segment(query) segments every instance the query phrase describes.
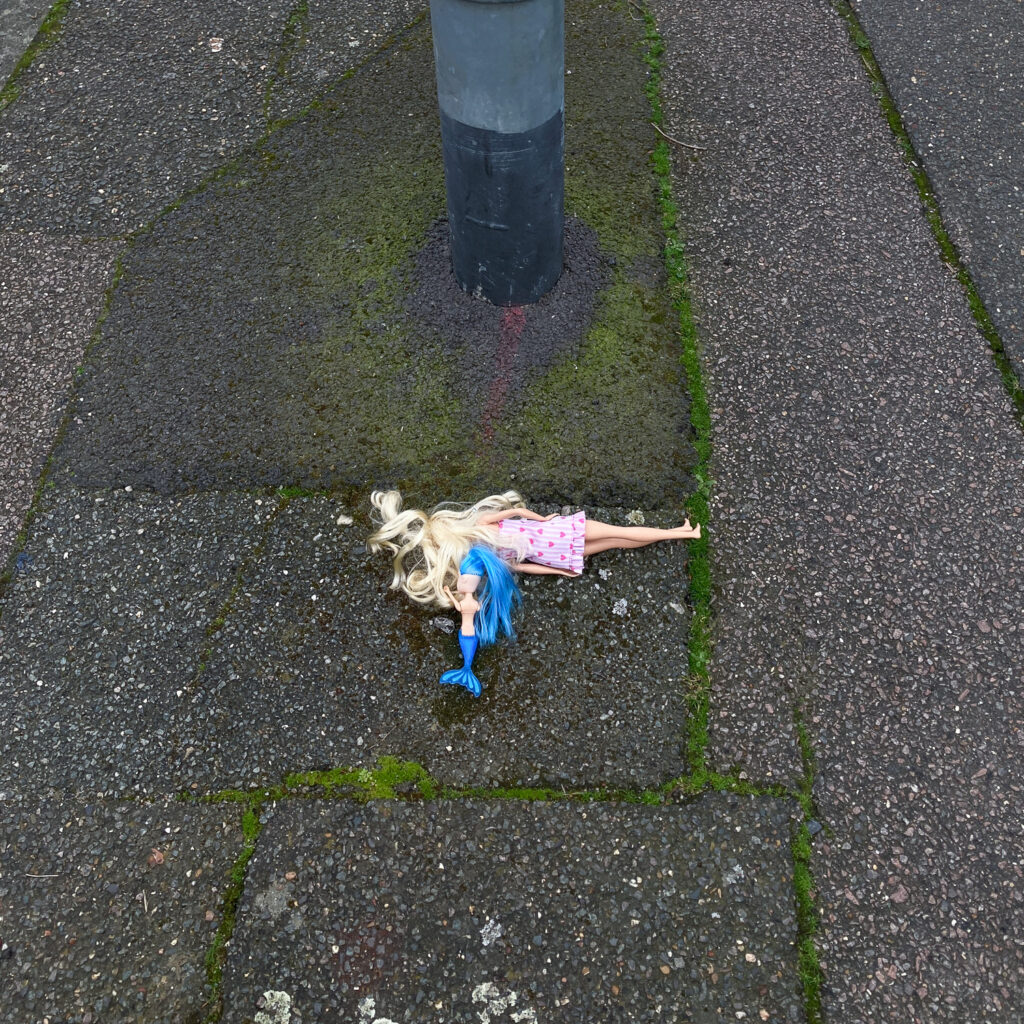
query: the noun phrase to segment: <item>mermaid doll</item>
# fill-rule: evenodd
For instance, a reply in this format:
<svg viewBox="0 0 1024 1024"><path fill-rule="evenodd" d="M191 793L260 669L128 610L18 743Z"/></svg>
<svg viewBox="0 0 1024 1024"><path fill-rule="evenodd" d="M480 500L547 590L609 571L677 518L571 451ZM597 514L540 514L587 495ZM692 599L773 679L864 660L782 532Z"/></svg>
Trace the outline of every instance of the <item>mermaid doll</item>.
<svg viewBox="0 0 1024 1024"><path fill-rule="evenodd" d="M419 605L458 609L463 619L459 639L465 662L463 668L443 674L441 681L463 686L476 697L482 690L470 667L477 645L494 644L502 636L514 637L511 615L522 599L512 572L577 576L582 572L587 556L615 548L635 548L670 539L699 539L702 529L686 520L682 526L669 529L618 526L588 519L582 510L570 516L541 515L525 507L522 498L515 490L489 496L468 507L443 503L427 514L419 510L403 510L399 491L373 491L371 502L381 525L366 542L371 551L389 550L393 557L392 589L400 589Z"/></svg>

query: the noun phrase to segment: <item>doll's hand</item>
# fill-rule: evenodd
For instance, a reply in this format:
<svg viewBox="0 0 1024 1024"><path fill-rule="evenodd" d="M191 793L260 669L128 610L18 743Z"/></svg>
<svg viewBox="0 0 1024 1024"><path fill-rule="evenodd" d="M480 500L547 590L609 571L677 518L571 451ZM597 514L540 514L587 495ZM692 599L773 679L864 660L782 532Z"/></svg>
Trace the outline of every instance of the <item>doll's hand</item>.
<svg viewBox="0 0 1024 1024"><path fill-rule="evenodd" d="M446 595L447 595L453 606L457 610L461 610L461 601L457 599L448 586L446 584L443 589Z"/></svg>
<svg viewBox="0 0 1024 1024"><path fill-rule="evenodd" d="M542 517L541 521L546 521L544 522L550 521L557 517L557 513L553 513Z"/></svg>

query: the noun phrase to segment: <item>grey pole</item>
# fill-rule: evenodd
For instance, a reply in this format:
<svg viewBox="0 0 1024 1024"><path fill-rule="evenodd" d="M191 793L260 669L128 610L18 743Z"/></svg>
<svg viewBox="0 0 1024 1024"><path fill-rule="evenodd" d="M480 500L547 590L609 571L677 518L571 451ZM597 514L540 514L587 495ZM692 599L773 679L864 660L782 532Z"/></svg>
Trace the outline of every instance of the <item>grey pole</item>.
<svg viewBox="0 0 1024 1024"><path fill-rule="evenodd" d="M564 0L430 0L453 265L458 284L464 289L503 307L535 302L557 282L562 269L564 155Z"/></svg>

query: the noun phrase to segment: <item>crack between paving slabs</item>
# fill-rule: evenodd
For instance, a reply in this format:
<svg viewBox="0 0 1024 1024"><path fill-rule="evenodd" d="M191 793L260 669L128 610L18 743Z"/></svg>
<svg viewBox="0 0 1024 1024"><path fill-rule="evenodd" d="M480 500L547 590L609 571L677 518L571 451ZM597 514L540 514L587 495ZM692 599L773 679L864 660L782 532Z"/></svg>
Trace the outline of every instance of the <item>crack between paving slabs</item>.
<svg viewBox="0 0 1024 1024"><path fill-rule="evenodd" d="M1005 346L982 299L967 265L945 226L937 196L922 160L915 148L874 53L869 39L856 13L848 0L832 0L835 11L845 21L850 42L859 54L881 114L886 119L896 144L916 187L924 215L934 235L942 260L952 272L961 286L978 329L988 344L995 364L1007 393L1016 423L1024 431L1024 389L1006 354Z"/></svg>
<svg viewBox="0 0 1024 1024"><path fill-rule="evenodd" d="M699 344L688 300L685 249L680 237L671 183L671 156L666 139L658 138L651 157L658 180L666 239L665 262L675 291L680 320L684 370L691 395L691 415L698 461L694 474L699 488L686 505L698 521L707 526L714 481L710 473L711 429L709 406L703 381ZM688 563L692 614L688 651L690 678L687 754L693 780L703 788L733 788L746 784L739 769L724 777L707 769L712 641L711 580L707 530L701 540L693 545ZM813 750L799 707L794 709L794 720L805 773L798 791L778 790L796 798L804 817L794 825L791 844L793 867L793 898L796 911L798 970L808 1024L821 1024L822 973L814 941L818 919L815 886L810 868L810 823L815 820L812 795L813 771ZM650 69L647 91L654 128L663 133L664 121L660 98L661 57L664 48L653 13L633 0L628 0L631 6L642 12L646 30L644 59ZM698 160L696 153L687 159Z"/></svg>

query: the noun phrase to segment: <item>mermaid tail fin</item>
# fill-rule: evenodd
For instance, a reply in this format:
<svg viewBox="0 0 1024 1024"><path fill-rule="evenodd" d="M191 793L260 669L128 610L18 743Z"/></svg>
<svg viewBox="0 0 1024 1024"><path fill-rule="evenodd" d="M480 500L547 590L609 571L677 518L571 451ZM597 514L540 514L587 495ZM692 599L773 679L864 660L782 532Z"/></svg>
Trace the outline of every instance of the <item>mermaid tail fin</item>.
<svg viewBox="0 0 1024 1024"><path fill-rule="evenodd" d="M440 678L441 684L452 684L464 687L475 697L480 697L482 690L481 684L470 668L478 645L478 641L475 635L467 636L459 632L459 643L463 655L464 663L463 668L446 671Z"/></svg>

